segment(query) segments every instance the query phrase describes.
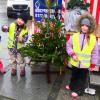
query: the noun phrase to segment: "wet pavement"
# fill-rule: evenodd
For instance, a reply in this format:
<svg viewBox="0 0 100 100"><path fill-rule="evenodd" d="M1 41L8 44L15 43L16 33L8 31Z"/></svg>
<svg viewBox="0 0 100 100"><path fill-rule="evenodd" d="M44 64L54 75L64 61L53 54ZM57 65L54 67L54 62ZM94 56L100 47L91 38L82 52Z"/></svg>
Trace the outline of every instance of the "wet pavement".
<svg viewBox="0 0 100 100"><path fill-rule="evenodd" d="M20 77L20 73L19 75L20 70L18 68L17 71L17 76L11 76L11 73L9 69L5 75L0 75L0 95L7 98L11 98L9 100L15 99L16 100L47 100L49 92L51 89L54 81L56 77L56 76L53 75L52 78L52 84L48 84L46 81L46 79L45 75L32 75L31 73L31 69L28 65L26 68L26 76L24 77ZM35 65L35 67L39 67L37 66Z"/></svg>
<svg viewBox="0 0 100 100"><path fill-rule="evenodd" d="M46 82L46 78L45 75L32 75L31 73L31 69L27 64L26 71L26 76L24 77L20 77L19 73L20 71L18 68L17 76L11 76L11 73L9 69L8 72L4 75L0 75L0 100L73 100L73 99L70 95L70 91L67 91L65 88L66 84L69 84L70 80L69 82L71 74L71 70L67 69L65 75L51 75L51 78L52 82L53 83L49 84ZM95 85L91 85L92 88L96 89L96 94L97 95L93 96L86 94L84 94L84 95L77 98L76 100L100 100L100 86ZM36 65L33 67L38 67L42 69L42 71L44 67L39 65L40 64ZM1 98L5 98L6 99L1 99ZM95 79L96 81L96 76ZM100 77L100 74L99 75Z"/></svg>

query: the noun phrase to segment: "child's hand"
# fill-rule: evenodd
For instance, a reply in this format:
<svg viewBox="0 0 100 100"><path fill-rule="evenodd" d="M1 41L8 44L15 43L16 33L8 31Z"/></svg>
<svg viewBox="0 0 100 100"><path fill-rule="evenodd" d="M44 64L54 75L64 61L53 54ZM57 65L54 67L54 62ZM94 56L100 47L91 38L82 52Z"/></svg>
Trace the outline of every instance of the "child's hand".
<svg viewBox="0 0 100 100"><path fill-rule="evenodd" d="M18 42L22 42L22 37L18 37Z"/></svg>
<svg viewBox="0 0 100 100"><path fill-rule="evenodd" d="M75 55L72 57L74 61L78 62L79 60L77 56Z"/></svg>
<svg viewBox="0 0 100 100"><path fill-rule="evenodd" d="M90 68L90 71L94 71L95 68Z"/></svg>
<svg viewBox="0 0 100 100"><path fill-rule="evenodd" d="M91 64L90 67L90 71L94 71L95 67L95 64Z"/></svg>

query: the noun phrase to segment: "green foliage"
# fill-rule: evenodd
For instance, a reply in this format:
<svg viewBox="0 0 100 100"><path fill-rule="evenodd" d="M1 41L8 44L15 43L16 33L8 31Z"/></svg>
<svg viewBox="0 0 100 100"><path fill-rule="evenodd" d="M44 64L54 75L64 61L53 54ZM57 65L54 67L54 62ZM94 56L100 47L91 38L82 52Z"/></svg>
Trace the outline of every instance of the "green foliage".
<svg viewBox="0 0 100 100"><path fill-rule="evenodd" d="M87 10L87 9L90 5L90 3L84 3L84 0L70 0L68 3L67 7L68 11L69 9L73 9L77 7L81 8L79 9Z"/></svg>
<svg viewBox="0 0 100 100"><path fill-rule="evenodd" d="M68 59L68 55L67 55L65 47L66 43L65 33L64 32L62 28L63 28L63 24L62 21L61 21L55 17L55 19L50 19L50 13L49 9L53 7L54 7L55 2L57 2L57 0L54 0L54 2L50 2L50 0L44 0L46 4L46 8L48 8L48 16L47 18L43 18L42 22L35 22L35 26L37 27L39 31L36 34L32 35L32 39L29 43L28 42L26 46L19 49L19 52L25 57L27 56L31 58L31 60L39 62L43 61L44 62L50 63L54 65L56 65L54 66L58 68L60 67L64 67L65 63L64 64L65 59ZM39 3L43 5L41 2Z"/></svg>
<svg viewBox="0 0 100 100"><path fill-rule="evenodd" d="M55 8L59 6L61 7L63 5L59 5L57 4L58 0L44 0L44 2L41 2L41 0L38 0L40 4L41 5L46 8L48 9L53 8Z"/></svg>
<svg viewBox="0 0 100 100"><path fill-rule="evenodd" d="M51 20L47 18L44 18L44 22L40 23L41 22L37 22L38 29L39 27L40 29L41 30L32 36L32 40L24 47L19 49L19 50L24 57L26 56L30 57L33 61L44 61L50 63L51 63L57 67L59 68L60 67L64 67L64 60L68 58L68 55L67 55L65 47L66 43L66 39L64 33L62 31L62 22L59 20L55 19Z"/></svg>

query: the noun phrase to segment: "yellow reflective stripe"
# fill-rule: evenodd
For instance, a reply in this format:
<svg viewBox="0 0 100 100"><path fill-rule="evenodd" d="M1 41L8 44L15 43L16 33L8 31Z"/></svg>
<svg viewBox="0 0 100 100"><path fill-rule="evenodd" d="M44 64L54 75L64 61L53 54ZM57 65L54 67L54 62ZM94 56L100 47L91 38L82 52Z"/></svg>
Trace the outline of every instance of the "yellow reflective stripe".
<svg viewBox="0 0 100 100"><path fill-rule="evenodd" d="M86 58L90 58L92 56L89 54L85 54L75 53L79 56L86 57Z"/></svg>
<svg viewBox="0 0 100 100"><path fill-rule="evenodd" d="M22 29L22 30L19 35L19 37L22 37L28 32L27 27L26 29Z"/></svg>
<svg viewBox="0 0 100 100"><path fill-rule="evenodd" d="M9 38L8 38L9 42L8 40L8 47L10 48L15 45L14 44L13 41L14 43L13 39Z"/></svg>
<svg viewBox="0 0 100 100"><path fill-rule="evenodd" d="M14 44L10 44L9 43L8 48L10 48L14 47Z"/></svg>
<svg viewBox="0 0 100 100"><path fill-rule="evenodd" d="M82 63L90 63L90 60L81 60Z"/></svg>
<svg viewBox="0 0 100 100"><path fill-rule="evenodd" d="M14 41L13 39L9 38L8 37L9 42Z"/></svg>

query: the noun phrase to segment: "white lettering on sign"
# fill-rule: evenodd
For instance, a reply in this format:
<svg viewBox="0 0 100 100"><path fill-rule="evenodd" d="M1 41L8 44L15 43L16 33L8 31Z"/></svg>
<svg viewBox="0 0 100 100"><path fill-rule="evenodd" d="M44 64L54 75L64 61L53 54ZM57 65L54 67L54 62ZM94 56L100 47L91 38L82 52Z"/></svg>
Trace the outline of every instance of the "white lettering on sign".
<svg viewBox="0 0 100 100"><path fill-rule="evenodd" d="M43 17L47 18L47 14L35 14L35 17ZM53 18L54 17L53 13L51 16L50 14L50 18Z"/></svg>
<svg viewBox="0 0 100 100"><path fill-rule="evenodd" d="M48 11L48 9L35 9L35 13L36 12L40 13L43 12L47 13ZM50 9L50 13L54 13L56 11L54 9Z"/></svg>

